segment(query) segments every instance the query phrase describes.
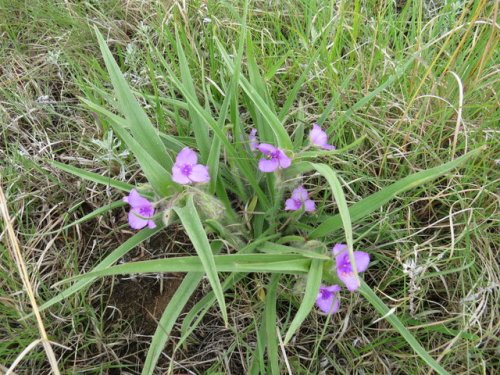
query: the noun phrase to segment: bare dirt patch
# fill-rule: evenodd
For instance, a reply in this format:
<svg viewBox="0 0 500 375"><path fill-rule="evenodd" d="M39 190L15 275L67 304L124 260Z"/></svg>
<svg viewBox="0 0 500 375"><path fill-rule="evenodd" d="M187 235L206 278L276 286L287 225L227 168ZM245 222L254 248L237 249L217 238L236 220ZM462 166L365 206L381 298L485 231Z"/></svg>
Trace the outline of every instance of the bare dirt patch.
<svg viewBox="0 0 500 375"><path fill-rule="evenodd" d="M109 299L108 306L116 307L121 313L121 318L133 323L134 332L146 335L153 334L157 326L159 319L182 281L182 274L162 274L161 279L149 279L145 278L129 279L124 279L114 284Z"/></svg>

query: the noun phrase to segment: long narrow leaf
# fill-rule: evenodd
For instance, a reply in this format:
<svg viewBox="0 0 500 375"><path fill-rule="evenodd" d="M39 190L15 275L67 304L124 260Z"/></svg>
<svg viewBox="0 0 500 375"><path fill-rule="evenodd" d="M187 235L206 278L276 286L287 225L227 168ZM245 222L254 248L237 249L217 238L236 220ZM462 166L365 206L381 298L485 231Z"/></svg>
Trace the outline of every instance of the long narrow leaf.
<svg viewBox="0 0 500 375"><path fill-rule="evenodd" d="M191 119L191 129L193 130L198 148L200 152L201 159L204 163L207 160L210 148L210 141L208 128L202 118L194 108L188 102L188 108ZM176 47L179 60L179 67L181 74L182 82L186 90L190 93L192 97L197 99L196 91L191 74L188 63L178 31L176 34ZM198 101L196 105L201 105Z"/></svg>
<svg viewBox="0 0 500 375"><path fill-rule="evenodd" d="M240 83L242 88L264 117L266 121L273 131L279 147L289 150L293 150L293 144L285 128L277 116L269 107L257 91L243 75L240 75ZM215 40L223 59L231 71L234 71L235 67L228 54L218 39Z"/></svg>
<svg viewBox="0 0 500 375"><path fill-rule="evenodd" d="M354 257L352 225L348 206L342 188L342 186L336 174L331 167L324 164L318 164L312 163L313 167L322 175L326 178L331 188L333 196L337 205L342 222L343 227L349 254L350 261L353 266L353 270L357 279L358 277L356 263Z"/></svg>
<svg viewBox="0 0 500 375"><path fill-rule="evenodd" d="M286 255L256 254L240 255L237 254L233 255L225 255L213 256L213 274L220 272L240 272L247 273L251 272L274 273L303 274L308 272L312 260L299 255ZM100 277L113 275L143 273L182 272L201 272L205 271L205 267L199 256L188 256L186 257L181 257L134 262L119 265L77 276L67 279L61 282L67 282L79 279L93 279Z"/></svg>
<svg viewBox="0 0 500 375"><path fill-rule="evenodd" d="M444 368L437 363L419 343L406 327L380 298L375 293L367 284L362 281L361 286L358 290L384 318L387 321L395 328L414 350L427 364L439 374L443 375L447 375L448 373Z"/></svg>
<svg viewBox="0 0 500 375"><path fill-rule="evenodd" d="M172 167L173 161L166 151L163 143L160 138L156 129L154 128L146 114L135 98L120 70L100 32L95 27L95 30L99 45L119 103L121 111L129 122L129 126L133 136L138 143L161 165L168 170Z"/></svg>
<svg viewBox="0 0 500 375"><path fill-rule="evenodd" d="M266 338L268 358L271 375L280 375L279 367L278 344L276 328L277 328L277 316L276 312L277 294L277 290L280 274L274 274L271 278L266 298L266 304L264 314L266 333Z"/></svg>
<svg viewBox="0 0 500 375"><path fill-rule="evenodd" d="M173 297L172 297L163 313L149 347L146 359L142 371L141 375L152 375L155 370L157 362L163 350L174 325L186 304L197 289L200 282L205 274L202 273L188 273L184 278L181 284L177 289Z"/></svg>
<svg viewBox="0 0 500 375"><path fill-rule="evenodd" d="M314 305L319 289L321 285L323 268L323 261L315 259L311 263L311 267L308 274L304 296L301 304L296 314L289 327L284 339L284 344L286 345L307 317Z"/></svg>
<svg viewBox="0 0 500 375"><path fill-rule="evenodd" d="M186 316L183 321L181 329L182 335L178 345L180 345L183 339L187 338L188 331L194 330L196 323L192 324L193 320L197 317L196 322L199 323L204 315L212 306L216 301L215 292L211 291L200 300L190 311ZM238 254L248 254L253 252L263 243L275 237L276 236L269 236L265 237L259 238L243 247L238 252ZM232 287L241 279L247 275L244 273L233 273L225 279L222 286L224 291Z"/></svg>
<svg viewBox="0 0 500 375"><path fill-rule="evenodd" d="M83 169L66 164L55 161L48 162L53 166L64 171L86 180L101 184L103 185L110 186L123 191L128 192L134 188L134 185L129 184L121 181L116 180L110 177L103 176L96 173L83 170Z"/></svg>
<svg viewBox="0 0 500 375"><path fill-rule="evenodd" d="M352 221L355 222L367 216L401 193L422 185L439 177L460 166L470 159L478 155L482 151L482 147L468 153L454 160L442 165L410 175L390 185L362 200L356 203L349 208L349 213ZM328 218L325 218L321 224L309 234L309 238L314 239L324 237L334 232L342 227L342 223L340 215L335 215Z"/></svg>
<svg viewBox="0 0 500 375"><path fill-rule="evenodd" d="M49 232L45 232L44 235L55 233L68 229L76 225L78 225L93 219L94 218L114 209L126 205L126 203L120 200L98 208L90 213L66 225L60 229L56 231Z"/></svg>
<svg viewBox="0 0 500 375"><path fill-rule="evenodd" d="M187 91L179 80L174 74L164 59L160 55L159 57L160 61L162 62L164 67L168 72L172 81L186 99L189 104L193 106L193 109L197 111L199 115L203 118L213 131L215 135L221 142L224 146L230 160L234 162L248 181L258 196L260 201L266 206L269 206L269 201L266 195L260 187L256 177L255 168L252 168L252 164L242 158L241 153L237 151L233 145L229 140L226 133L219 127L217 122L212 117L204 108L200 106L196 99Z"/></svg>
<svg viewBox="0 0 500 375"><path fill-rule="evenodd" d="M172 183L170 173L147 152L128 132L128 131L113 123L112 124L113 129L120 138L125 142L136 158L140 165L144 173L154 190L161 196L166 196L179 186Z"/></svg>
<svg viewBox="0 0 500 375"><path fill-rule="evenodd" d="M221 284L217 272L214 257L206 234L193 201L193 197L190 196L184 208L174 208L199 257L212 288L217 298L222 314L225 323L228 324L227 312Z"/></svg>

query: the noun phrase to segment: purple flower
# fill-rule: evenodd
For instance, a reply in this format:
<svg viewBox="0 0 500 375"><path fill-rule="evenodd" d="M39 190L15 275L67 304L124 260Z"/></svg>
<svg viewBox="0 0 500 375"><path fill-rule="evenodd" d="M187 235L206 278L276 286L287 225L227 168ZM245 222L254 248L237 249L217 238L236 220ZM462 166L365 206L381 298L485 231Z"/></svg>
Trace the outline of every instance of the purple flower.
<svg viewBox="0 0 500 375"><path fill-rule="evenodd" d="M360 287L359 282L354 273L352 265L349 258L349 253L345 244L336 244L333 248L333 255L336 256L336 266L337 274L340 279L346 286L349 291L354 291ZM366 271L370 261L370 257L368 253L360 251L354 251L354 258L358 273Z"/></svg>
<svg viewBox="0 0 500 375"><path fill-rule="evenodd" d="M322 129L319 125L315 124L313 124L313 128L310 133L309 138L310 138L310 142L316 146L328 150L335 150L335 146L327 144L328 141L326 132L322 130Z"/></svg>
<svg viewBox="0 0 500 375"><path fill-rule="evenodd" d="M156 226L155 222L149 218L154 217L155 210L152 203L147 200L147 199L140 196L136 189L132 189L129 194L129 195L123 198L123 201L129 204L131 208L128 214L128 221L130 226L134 229L143 229L146 225L150 228L155 228Z"/></svg>
<svg viewBox="0 0 500 375"><path fill-rule="evenodd" d="M287 199L285 202L285 210L290 210L295 211L300 209L303 207L306 212L311 212L315 211L315 203L313 200L309 199L309 195L307 191L302 185L293 190L291 198Z"/></svg>
<svg viewBox="0 0 500 375"><path fill-rule="evenodd" d="M259 170L263 172L273 172L280 168L288 168L291 164L291 159L280 149L269 144L263 143L257 146L257 149L265 155L265 157L260 159L259 164Z"/></svg>
<svg viewBox="0 0 500 375"><path fill-rule="evenodd" d="M341 289L341 287L337 285L333 285L329 286L321 285L316 299L316 305L323 313L328 314L332 314L336 313L339 309L340 301L337 294Z"/></svg>
<svg viewBox="0 0 500 375"><path fill-rule="evenodd" d="M172 169L172 178L176 183L183 184L189 184L193 182L208 182L210 178L208 171L208 167L197 163L198 157L194 151L187 147L185 147L177 154L176 161Z"/></svg>
<svg viewBox="0 0 500 375"><path fill-rule="evenodd" d="M249 143L251 151L256 151L259 144L256 137L257 129L253 128L252 129L249 135Z"/></svg>

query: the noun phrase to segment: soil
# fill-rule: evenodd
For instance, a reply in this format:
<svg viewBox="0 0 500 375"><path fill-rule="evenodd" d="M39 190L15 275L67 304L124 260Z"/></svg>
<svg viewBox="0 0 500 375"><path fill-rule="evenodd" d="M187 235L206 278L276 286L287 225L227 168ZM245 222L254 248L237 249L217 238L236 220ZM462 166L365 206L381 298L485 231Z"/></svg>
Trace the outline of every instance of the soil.
<svg viewBox="0 0 500 375"><path fill-rule="evenodd" d="M134 275L126 275L116 278L109 295L108 306L116 307L122 315L117 314L116 319L123 319L131 323L135 333L142 335L151 335L155 332L158 322L167 306L183 279L185 273L158 273L160 274ZM173 225L152 238L142 247L137 248L128 254L124 260L127 262L142 261L163 258L170 256L175 252L175 256L182 256L191 255L195 253L186 235ZM176 245L172 249L172 244Z"/></svg>
<svg viewBox="0 0 500 375"><path fill-rule="evenodd" d="M158 322L161 316L183 279L183 274L161 274L162 280L151 278L140 277L133 279L121 280L114 285L109 299L108 305L116 307L121 313L120 318L132 322L135 333L146 335L152 335L155 331Z"/></svg>

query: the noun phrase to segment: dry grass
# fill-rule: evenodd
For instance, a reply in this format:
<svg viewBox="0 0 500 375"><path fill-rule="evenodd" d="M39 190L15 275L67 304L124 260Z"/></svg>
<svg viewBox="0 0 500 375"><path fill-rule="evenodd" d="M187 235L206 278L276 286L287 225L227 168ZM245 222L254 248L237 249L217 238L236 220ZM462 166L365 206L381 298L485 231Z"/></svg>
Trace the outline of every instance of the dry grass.
<svg viewBox="0 0 500 375"><path fill-rule="evenodd" d="M432 166L483 144L489 145L481 159L430 186L419 188L391 203L355 228L359 247L377 253L377 261L365 276L390 306L396 309L420 342L452 373L496 373L498 369L499 298L498 229L498 144L498 77L497 26L491 26L499 6L473 0L458 8L456 17L433 18L440 12L437 2L424 2L422 22L404 24L385 2L380 3L380 22L364 13L358 25L359 40L350 45L356 25L350 12L343 12L346 34L317 61L287 120L290 126L316 121L334 99L334 108L326 118L337 125L334 136L336 144L347 144L362 133L368 137L356 151L330 161L348 182L350 204L408 173ZM17 374L43 374L51 372L45 353L30 344L39 340L58 343L50 362L64 373L139 373L149 341L158 297L154 292L137 310L140 314L151 313L148 324L132 318L133 311L116 301L126 287L137 297L146 289L160 290L160 281L144 278L134 280L104 279L85 293L79 293L32 320L19 320L55 293L51 284L89 269L130 235L122 209L68 229L61 228L95 209L121 198L116 191L83 181L50 167L47 160L59 160L126 181L138 180L137 168L121 146L107 140L107 129L79 104L78 96L98 97L96 89L109 89L106 75L98 65L99 56L89 23L109 31L112 46L139 92L171 97L176 95L155 69L148 69L146 41L151 40L168 53L172 22L183 28L194 50L190 60L199 73L196 84L217 97L216 83L221 65L211 59L206 17L225 35L229 46L239 28L235 17L223 5L210 3L210 9L176 2L171 6L145 1L78 2L36 1L27 6L24 2L0 1L0 122L0 172L6 199L2 199L2 214L13 216L0 224L2 242L12 244L20 242L22 255L12 256L0 243L0 359L5 371L29 348L17 367ZM329 322L314 312L286 351L286 359L293 373L427 373L405 343L358 294L343 299L343 311ZM212 309L184 346L174 352L165 350L157 370L202 373L246 373L249 353L256 348L256 328L262 316L263 302L259 293L252 293L267 284L267 276L251 275L227 295L231 328L226 329L217 309ZM297 2L290 2L286 12L265 2L256 2L249 23L255 43L258 62L267 76L271 96L278 104L300 75L316 45L312 38L331 19L319 5L308 14ZM397 83L382 91L366 110L338 124L337 120L352 104L379 86L411 50L426 44L433 44L418 56L418 63ZM175 228L141 245L128 258L154 258L163 252L180 253L186 250L185 237ZM299 304L301 281L291 277L280 284L278 310L284 324ZM153 105L148 112L164 128L174 127L177 119L157 113ZM307 181L321 198L317 177ZM274 66L289 50L291 57ZM175 332L167 348L175 346ZM200 295L210 287L204 282Z"/></svg>

